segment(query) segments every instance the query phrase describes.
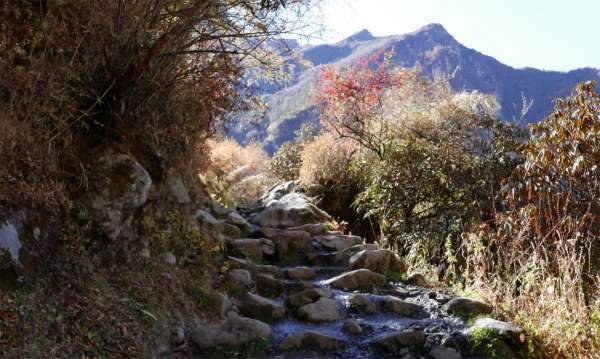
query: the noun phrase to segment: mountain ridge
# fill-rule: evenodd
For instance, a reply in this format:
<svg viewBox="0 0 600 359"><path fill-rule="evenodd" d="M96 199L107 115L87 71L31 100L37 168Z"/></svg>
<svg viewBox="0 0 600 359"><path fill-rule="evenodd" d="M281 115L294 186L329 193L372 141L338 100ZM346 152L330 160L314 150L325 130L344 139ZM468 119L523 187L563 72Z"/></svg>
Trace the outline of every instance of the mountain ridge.
<svg viewBox="0 0 600 359"><path fill-rule="evenodd" d="M256 140L262 142L266 150L272 153L284 142L293 139L295 130L305 122L318 123L318 116L312 104L311 88L319 68L326 65L343 67L375 52L394 50L395 54L392 59L393 65L408 68L419 66L425 75L431 75L435 73L454 74L451 84L455 90L474 90L497 96L502 107L500 116L507 121L519 120L523 97L533 102L526 119L520 121L523 125L541 120L552 108L554 100L569 94L573 86L581 81L600 80L600 70L591 67L576 69L566 72L542 70L531 67L515 68L501 62L493 57L463 45L457 40L440 23L430 23L410 33L377 37L364 29L336 43L303 46L296 49L294 56L286 60L297 67L289 84L258 93L269 106L268 112L257 128L239 121L229 134L241 143ZM313 66L306 66L295 58L310 62Z"/></svg>

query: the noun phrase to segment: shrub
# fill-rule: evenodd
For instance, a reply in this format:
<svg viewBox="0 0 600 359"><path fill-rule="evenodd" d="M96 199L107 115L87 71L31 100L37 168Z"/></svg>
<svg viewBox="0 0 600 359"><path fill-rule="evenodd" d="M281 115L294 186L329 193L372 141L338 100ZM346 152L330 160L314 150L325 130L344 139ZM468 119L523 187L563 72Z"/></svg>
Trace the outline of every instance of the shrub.
<svg viewBox="0 0 600 359"><path fill-rule="evenodd" d="M269 167L269 173L277 179L285 181L295 180L299 178L300 174L300 170L302 163L301 153L305 145L315 139L319 131L315 126L309 123L304 123L295 133L295 140L283 144L277 151L272 158Z"/></svg>

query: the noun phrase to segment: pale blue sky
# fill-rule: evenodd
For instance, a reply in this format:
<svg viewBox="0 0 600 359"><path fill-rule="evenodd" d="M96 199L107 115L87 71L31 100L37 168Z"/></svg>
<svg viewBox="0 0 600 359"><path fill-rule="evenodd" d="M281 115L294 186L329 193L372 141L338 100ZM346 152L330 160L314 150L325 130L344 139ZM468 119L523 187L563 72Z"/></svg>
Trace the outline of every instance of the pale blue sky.
<svg viewBox="0 0 600 359"><path fill-rule="evenodd" d="M550 70L567 70L583 67L600 67L600 0L427 0L324 0L322 18L323 24L329 31L324 34L324 41L329 42L340 40L364 28L378 36L407 33L433 22L440 23L461 43L514 67L534 67Z"/></svg>

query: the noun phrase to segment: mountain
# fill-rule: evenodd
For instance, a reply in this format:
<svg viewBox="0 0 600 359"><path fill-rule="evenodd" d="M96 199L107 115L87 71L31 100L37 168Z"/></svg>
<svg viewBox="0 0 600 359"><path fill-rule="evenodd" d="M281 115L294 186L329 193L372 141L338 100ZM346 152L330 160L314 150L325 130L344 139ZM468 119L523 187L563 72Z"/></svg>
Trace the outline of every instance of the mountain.
<svg viewBox="0 0 600 359"><path fill-rule="evenodd" d="M395 54L392 61L395 65L408 68L419 66L425 74L454 74L452 85L456 90L475 90L497 96L502 106L501 113L503 119L510 121L520 118L523 96L533 102L524 123L539 121L552 109L554 100L567 95L577 82L591 80L600 80L600 70L591 68L583 68L567 72L545 71L533 68L517 69L504 64L491 57L464 46L451 36L441 24L429 24L414 32L402 35L375 37L367 30L363 30L337 43L300 47L293 43L294 55L289 57L288 63L295 65L295 69L289 82L283 86L262 86L258 91L270 107L258 125L240 121L230 130L230 135L243 143L254 139L262 142L267 151L274 152L282 143L293 139L295 130L306 122L318 123L318 116L313 106L311 92L314 80L321 66L326 65L344 66L375 52L394 50Z"/></svg>

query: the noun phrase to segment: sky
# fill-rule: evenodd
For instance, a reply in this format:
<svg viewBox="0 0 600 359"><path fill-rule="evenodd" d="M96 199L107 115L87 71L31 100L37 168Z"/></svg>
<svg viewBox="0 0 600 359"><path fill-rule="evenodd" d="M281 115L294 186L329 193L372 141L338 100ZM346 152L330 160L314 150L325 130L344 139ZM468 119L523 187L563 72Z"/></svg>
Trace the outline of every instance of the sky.
<svg viewBox="0 0 600 359"><path fill-rule="evenodd" d="M548 70L566 71L583 67L600 67L600 0L327 0L323 0L320 15L325 31L321 38L312 39L311 43L335 42L366 28L375 36L402 34L414 31L428 23L441 23L452 36L464 45L491 56L508 65L519 68L532 67Z"/></svg>

